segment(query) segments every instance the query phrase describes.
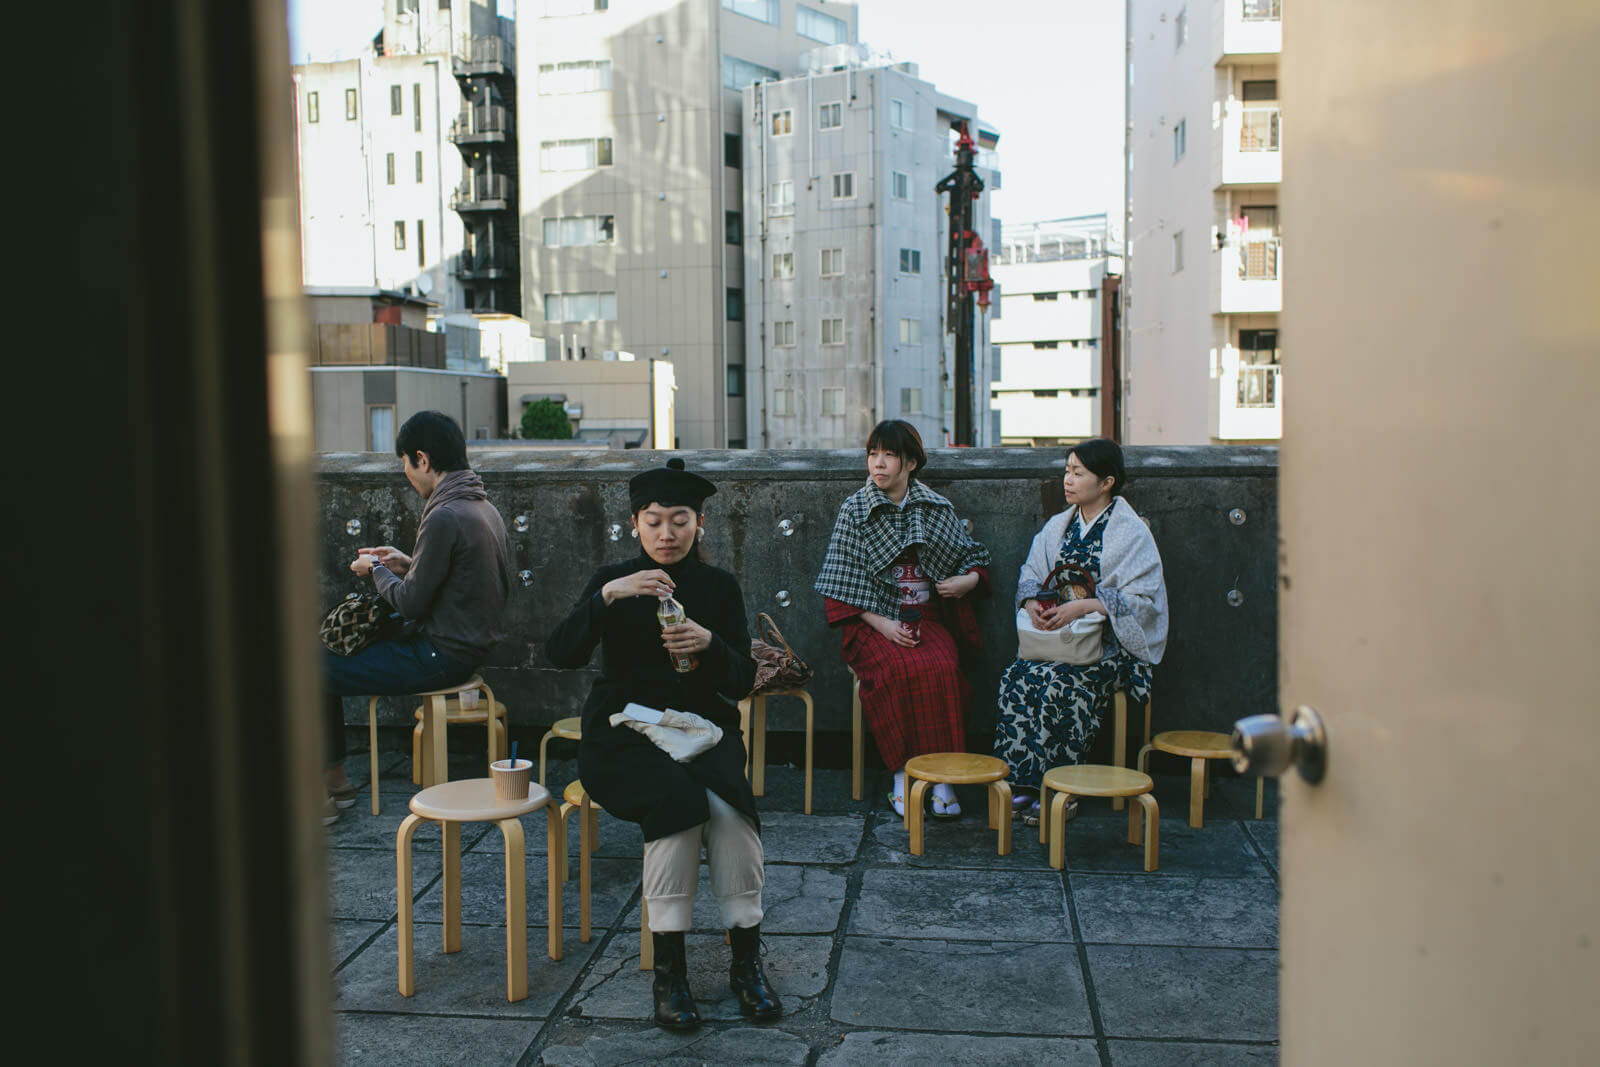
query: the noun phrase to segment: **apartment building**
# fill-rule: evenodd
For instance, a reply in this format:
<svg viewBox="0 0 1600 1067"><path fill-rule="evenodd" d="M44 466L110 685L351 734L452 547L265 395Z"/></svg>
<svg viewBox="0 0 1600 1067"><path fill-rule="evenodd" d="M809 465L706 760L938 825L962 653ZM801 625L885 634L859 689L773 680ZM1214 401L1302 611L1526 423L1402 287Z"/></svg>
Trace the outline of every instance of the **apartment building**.
<svg viewBox="0 0 1600 1067"><path fill-rule="evenodd" d="M1104 415L1106 364L1116 341L1116 331L1106 323L1116 315L1117 283L1121 271L1120 240L1104 213L1003 226L1003 240L992 257L992 274L1003 298L1003 314L994 321L990 336L998 370L992 388L992 403L1000 419L999 444L1026 446L1051 446L1109 433Z"/></svg>
<svg viewBox="0 0 1600 1067"><path fill-rule="evenodd" d="M385 26L371 53L347 61L302 64L293 68L304 284L316 287L367 287L421 294L445 312L476 311L517 312L522 294L517 272L514 171L514 88L510 21L497 15L495 0L385 0Z"/></svg>
<svg viewBox="0 0 1600 1067"><path fill-rule="evenodd" d="M855 4L805 0L527 0L518 19L518 111L525 134L519 145L523 308L536 336L544 339L553 358L598 358L608 350L671 358L677 375L676 432L681 447L742 447L752 443L745 417L745 293L743 266L745 124L741 91L754 82L794 75L810 49L857 40Z"/></svg>
<svg viewBox="0 0 1600 1067"><path fill-rule="evenodd" d="M856 448L880 418L902 418L914 424L930 446L949 442L954 429L954 352L946 321L947 200L934 187L953 167L954 125L964 124L980 148L976 164L987 189L975 206L974 227L988 244L993 234L987 191L999 187L994 131L981 125L974 105L940 93L911 63L896 63L852 44L813 52L804 75L751 85L744 92L744 325L746 416L752 446L780 448ZM988 403L991 375L988 314L978 312L975 332L976 444L997 443L997 428Z"/></svg>
<svg viewBox="0 0 1600 1067"><path fill-rule="evenodd" d="M1279 208L1282 169L1278 69L1281 50L1281 0L1168 0L1130 6L1128 163L1129 177L1129 260L1125 285L1125 440L1138 444L1276 441L1281 437L1283 394L1280 329L1284 243Z"/></svg>

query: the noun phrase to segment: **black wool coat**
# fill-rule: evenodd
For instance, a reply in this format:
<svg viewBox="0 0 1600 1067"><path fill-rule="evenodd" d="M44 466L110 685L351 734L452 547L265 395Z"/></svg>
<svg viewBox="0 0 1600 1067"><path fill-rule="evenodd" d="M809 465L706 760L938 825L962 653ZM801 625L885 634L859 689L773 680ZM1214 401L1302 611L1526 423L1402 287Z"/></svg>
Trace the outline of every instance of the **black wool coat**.
<svg viewBox="0 0 1600 1067"><path fill-rule="evenodd" d="M634 559L601 567L594 573L575 606L548 638L547 656L558 668L577 669L588 666L597 645L601 648L601 672L583 708L579 760L580 777L593 801L619 818L640 823L646 842L694 827L709 820L707 789L759 823L754 800L744 769L746 760L737 704L751 689L755 673L741 587L732 574L694 559L662 567L642 552ZM655 597L624 597L607 606L600 590L611 580L648 568L665 570L676 584L675 595L690 619L712 632L711 646L700 654L697 668L685 674L676 673L662 644ZM696 713L721 727L724 735L716 746L687 763L678 763L635 729L608 721L629 702Z"/></svg>

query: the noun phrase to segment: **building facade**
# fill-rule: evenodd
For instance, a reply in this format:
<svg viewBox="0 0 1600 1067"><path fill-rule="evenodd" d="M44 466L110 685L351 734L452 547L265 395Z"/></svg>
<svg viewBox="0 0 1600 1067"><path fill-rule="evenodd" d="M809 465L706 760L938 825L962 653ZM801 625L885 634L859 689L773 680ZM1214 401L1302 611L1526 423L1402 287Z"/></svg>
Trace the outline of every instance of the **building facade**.
<svg viewBox="0 0 1600 1067"><path fill-rule="evenodd" d="M1116 288L1106 283L1120 274L1120 242L1104 214L1003 226L1003 241L993 256L992 274L1002 294L1003 312L993 323L990 342L997 356L991 403L1000 417L1000 445L1054 446L1101 435L1105 365L1111 345L1102 343L1107 302L1116 300Z"/></svg>
<svg viewBox="0 0 1600 1067"><path fill-rule="evenodd" d="M1136 444L1184 444L1276 441L1281 437L1283 394L1280 330L1284 242L1278 206L1282 173L1278 67L1281 50L1281 0L1167 0L1153 5L1130 5L1128 149L1129 192L1127 277L1125 283L1125 441Z"/></svg>
<svg viewBox="0 0 1600 1067"><path fill-rule="evenodd" d="M518 109L524 134L519 143L523 309L536 337L544 338L552 359L598 358L607 350L670 358L677 370L677 442L684 447L741 447L753 442L745 421L745 280L743 276L743 89L754 81L795 74L806 51L857 39L854 3L775 0L528 0L518 19Z"/></svg>
<svg viewBox="0 0 1600 1067"><path fill-rule="evenodd" d="M902 418L914 424L930 446L948 443L954 430L954 350L948 334L945 264L947 253L946 199L934 187L954 166L952 126L964 123L980 147L977 167L987 189L975 206L974 227L988 245L993 235L987 191L999 186L994 148L998 135L980 125L975 106L940 93L909 64L878 59L858 46L840 46L813 52L805 75L752 85L744 90L744 326L746 417L752 448L858 448L881 418ZM987 313L976 312L974 355L975 444L998 441L988 402L991 371Z"/></svg>

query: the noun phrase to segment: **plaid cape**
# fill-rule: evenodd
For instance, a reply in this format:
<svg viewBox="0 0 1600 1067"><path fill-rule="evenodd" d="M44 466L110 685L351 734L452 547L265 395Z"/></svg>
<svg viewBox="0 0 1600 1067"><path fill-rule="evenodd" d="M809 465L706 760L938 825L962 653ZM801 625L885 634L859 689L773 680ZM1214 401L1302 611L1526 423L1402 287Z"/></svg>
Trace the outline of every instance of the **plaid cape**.
<svg viewBox="0 0 1600 1067"><path fill-rule="evenodd" d="M821 570L813 586L817 593L851 606L895 619L899 606L898 588L886 570L908 548L916 547L920 567L933 583L990 565L988 548L970 537L949 500L913 479L903 508L896 505L870 481L846 500L840 509Z"/></svg>

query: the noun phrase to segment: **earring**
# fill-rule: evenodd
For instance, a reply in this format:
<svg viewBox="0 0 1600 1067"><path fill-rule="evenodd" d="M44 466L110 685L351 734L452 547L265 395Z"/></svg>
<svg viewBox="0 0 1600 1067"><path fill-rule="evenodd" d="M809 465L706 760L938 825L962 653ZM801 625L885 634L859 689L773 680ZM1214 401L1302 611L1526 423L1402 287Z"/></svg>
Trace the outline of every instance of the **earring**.
<svg viewBox="0 0 1600 1067"><path fill-rule="evenodd" d="M709 530L704 527L700 527L698 531L698 538L701 540L709 539Z"/></svg>
<svg viewBox="0 0 1600 1067"><path fill-rule="evenodd" d="M639 536L637 528L630 528L630 538L637 540Z"/></svg>

